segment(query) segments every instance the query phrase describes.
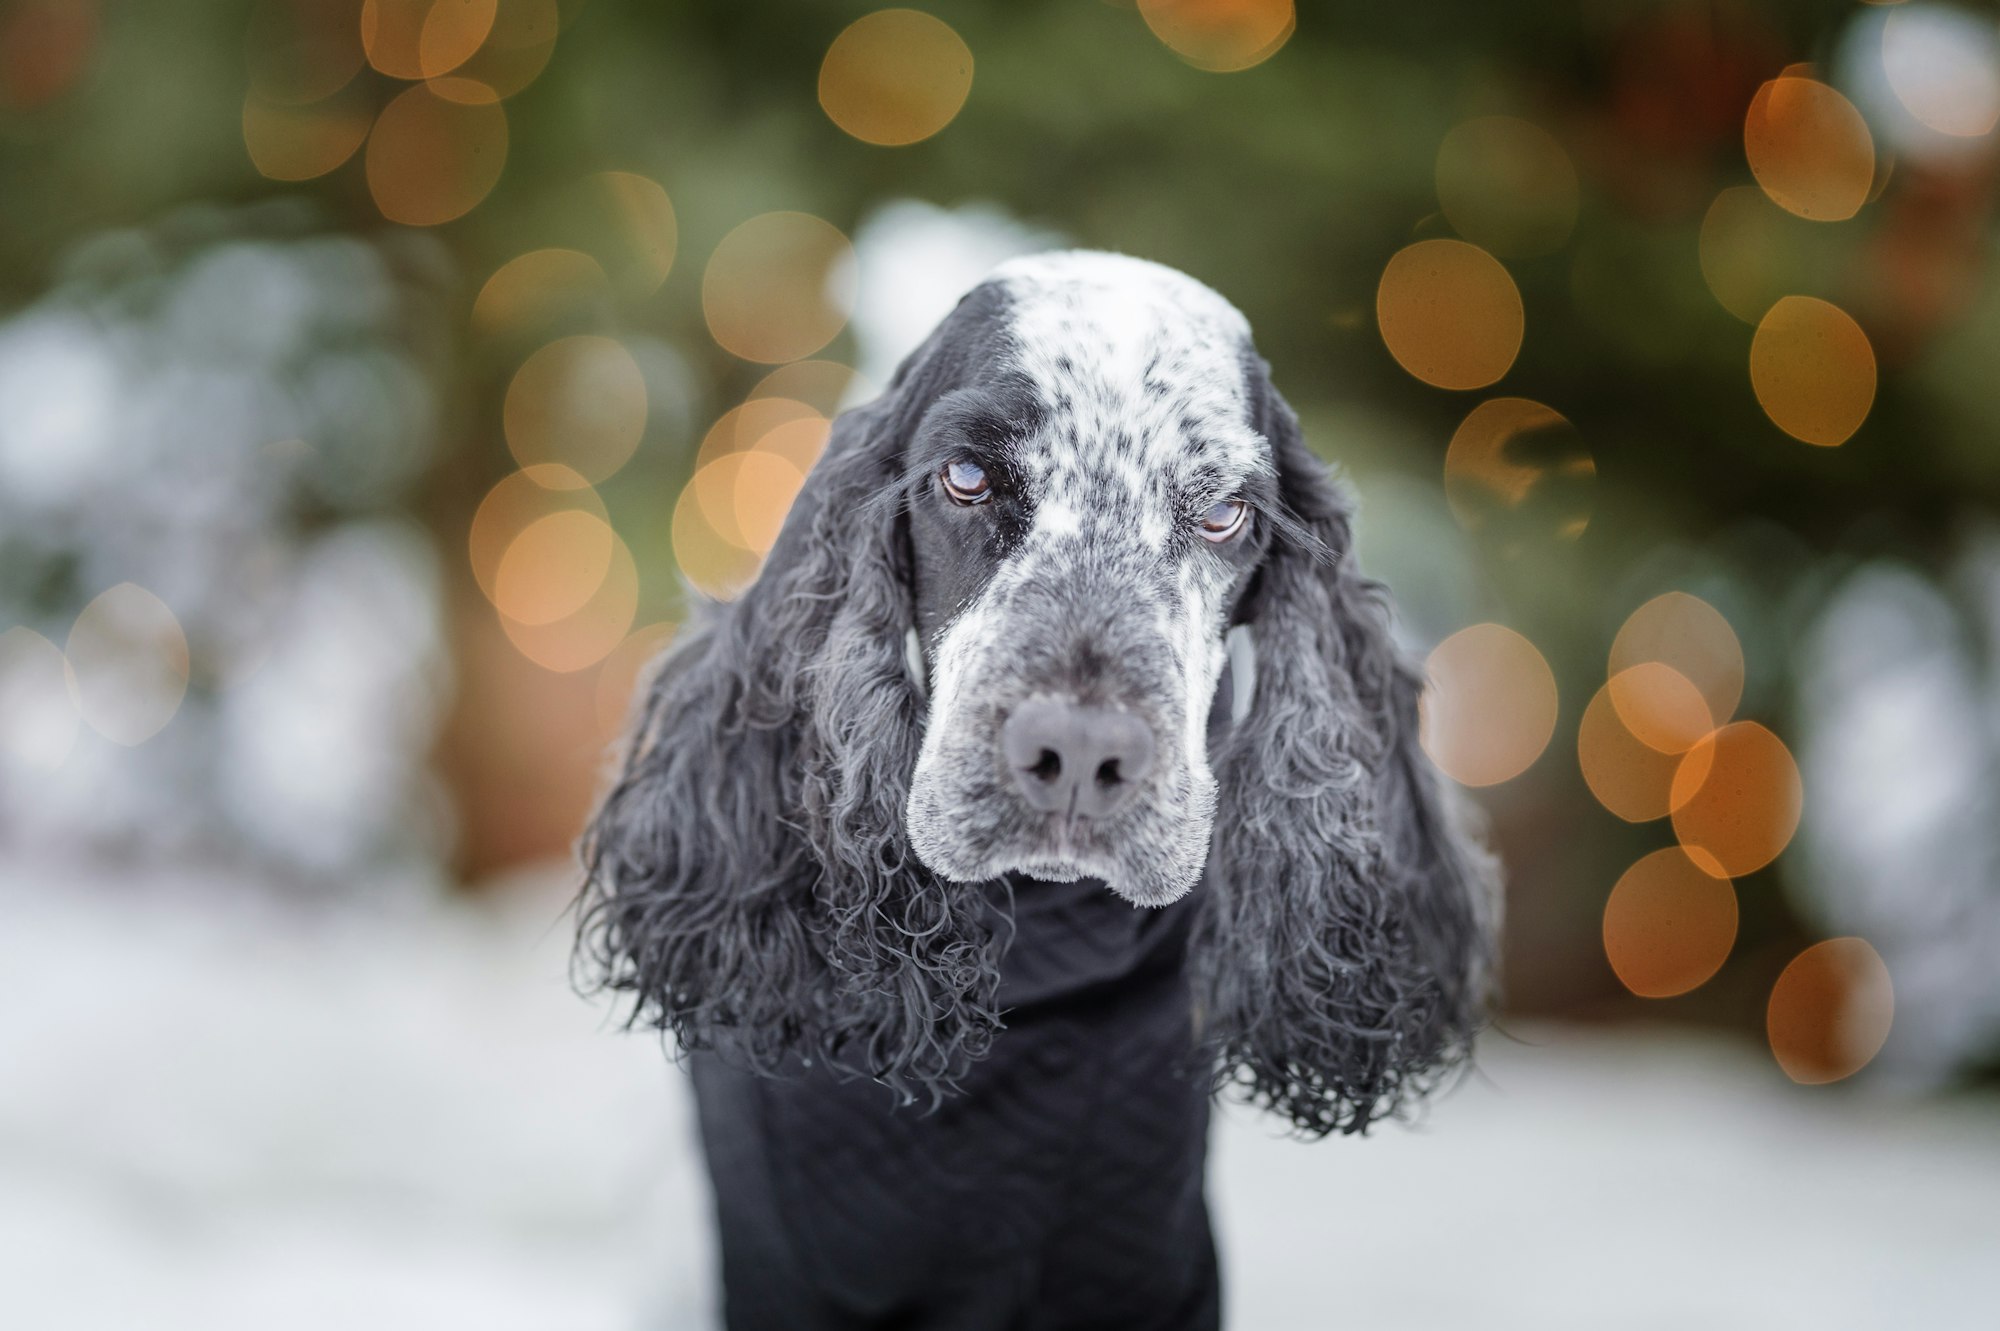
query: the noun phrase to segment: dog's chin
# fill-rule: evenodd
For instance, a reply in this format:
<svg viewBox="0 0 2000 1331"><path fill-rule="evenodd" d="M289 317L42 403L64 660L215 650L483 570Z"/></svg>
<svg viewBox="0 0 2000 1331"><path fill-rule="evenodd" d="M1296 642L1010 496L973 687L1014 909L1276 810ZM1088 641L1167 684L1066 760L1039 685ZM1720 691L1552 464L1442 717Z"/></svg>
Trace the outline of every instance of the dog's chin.
<svg viewBox="0 0 2000 1331"><path fill-rule="evenodd" d="M912 851L925 866L946 880L965 883L985 882L1013 872L1048 881L1100 880L1116 895L1138 907L1162 907L1183 898L1200 879L1207 860L1214 808L1214 781L1204 768L1196 768L1181 787L1184 794L1167 809L1143 803L1119 818L1116 824L1075 839L1044 816L1027 816L1025 809L987 797L966 797L919 769L906 804L906 826Z"/></svg>
<svg viewBox="0 0 2000 1331"><path fill-rule="evenodd" d="M1109 855L1053 856L1040 852L967 856L956 847L927 846L922 837L913 836L913 848L921 862L942 877L955 882L982 882L1015 872L1043 881L1068 883L1084 879L1098 879L1115 895L1139 907L1155 908L1169 905L1185 896L1200 879L1205 855L1179 854L1135 867Z"/></svg>

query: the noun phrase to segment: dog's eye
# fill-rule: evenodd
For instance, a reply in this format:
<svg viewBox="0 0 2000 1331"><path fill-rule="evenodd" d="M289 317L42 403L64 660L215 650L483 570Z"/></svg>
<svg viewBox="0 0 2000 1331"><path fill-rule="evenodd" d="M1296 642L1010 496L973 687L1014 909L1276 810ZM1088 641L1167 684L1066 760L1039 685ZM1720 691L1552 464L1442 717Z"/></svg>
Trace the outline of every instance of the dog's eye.
<svg viewBox="0 0 2000 1331"><path fill-rule="evenodd" d="M1249 506L1242 499L1228 499L1215 504L1205 514L1201 523L1201 535L1208 541L1219 544L1230 540L1240 533L1246 524L1249 513Z"/></svg>
<svg viewBox="0 0 2000 1331"><path fill-rule="evenodd" d="M941 482L947 494L953 501L962 505L983 503L991 497L991 484L983 468L972 462L957 460L947 464L940 473Z"/></svg>

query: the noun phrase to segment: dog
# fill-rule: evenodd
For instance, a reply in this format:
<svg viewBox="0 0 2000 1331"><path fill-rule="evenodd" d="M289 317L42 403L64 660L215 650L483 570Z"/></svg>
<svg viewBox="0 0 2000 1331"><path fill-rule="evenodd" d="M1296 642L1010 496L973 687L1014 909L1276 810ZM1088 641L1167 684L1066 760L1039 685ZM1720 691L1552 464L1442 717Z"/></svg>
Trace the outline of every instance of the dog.
<svg viewBox="0 0 2000 1331"><path fill-rule="evenodd" d="M1238 310L1205 285L1166 267L1113 254L1065 252L1012 260L966 296L872 402L841 414L757 581L734 602L707 607L665 652L640 696L630 749L583 836L578 956L588 982L631 996L631 1022L661 1027L689 1054L720 1236L724 1317L730 1328L1198 1328L1220 1324L1220 1286L1202 1184L1210 1099L1233 1093L1315 1139L1399 1113L1465 1061L1490 997L1498 880L1491 857L1418 745L1419 674L1393 644L1387 594L1355 568L1348 497L1307 447Z"/></svg>

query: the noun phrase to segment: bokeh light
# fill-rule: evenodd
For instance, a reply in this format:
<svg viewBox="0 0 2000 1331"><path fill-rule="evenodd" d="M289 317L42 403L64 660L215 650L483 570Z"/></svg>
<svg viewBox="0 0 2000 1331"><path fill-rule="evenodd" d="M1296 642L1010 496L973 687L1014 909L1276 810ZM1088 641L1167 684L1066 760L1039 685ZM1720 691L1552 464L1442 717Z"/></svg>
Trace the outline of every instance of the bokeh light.
<svg viewBox="0 0 2000 1331"><path fill-rule="evenodd" d="M604 256L618 286L646 295L658 289L669 274L678 248L678 220L666 190L655 180L629 171L604 171L591 176L590 187L595 191L613 228L609 241L612 252Z"/></svg>
<svg viewBox="0 0 2000 1331"><path fill-rule="evenodd" d="M1437 645L1426 662L1428 685L1420 701L1422 745L1443 772L1465 786L1489 786L1511 779L1529 768L1545 749L1554 729L1559 701L1554 675L1540 652L1521 634L1500 624L1482 623L1458 631Z"/></svg>
<svg viewBox="0 0 2000 1331"><path fill-rule="evenodd" d="M501 612L501 623L510 641L525 657L551 672L572 673L602 662L626 638L636 614L639 590L636 565L626 542L611 532L609 555L604 574L586 599L574 611L546 623L526 623ZM600 532L578 521L562 529L595 552L603 537ZM565 567L580 569L589 567L583 557L566 555L559 558ZM599 524L605 533L610 527Z"/></svg>
<svg viewBox="0 0 2000 1331"><path fill-rule="evenodd" d="M508 152L508 128L504 109L486 86L467 79L443 79L407 88L383 109L366 144L365 165L371 194L385 219L413 226L434 226L461 217L479 204L499 180Z"/></svg>
<svg viewBox="0 0 2000 1331"><path fill-rule="evenodd" d="M277 0L249 7L246 43L251 93L262 101L296 105L321 101L347 86L365 63L359 20L360 0Z"/></svg>
<svg viewBox="0 0 2000 1331"><path fill-rule="evenodd" d="M393 77L412 80L440 77L462 66L483 43L494 23L496 0L363 0L359 23L361 42L370 63L378 70Z"/></svg>
<svg viewBox="0 0 2000 1331"><path fill-rule="evenodd" d="M1714 722L1705 697L1687 677L1664 663L1648 661L1614 674L1604 687L1621 723L1636 740L1663 754L1683 754L1714 731Z"/></svg>
<svg viewBox="0 0 2000 1331"><path fill-rule="evenodd" d="M1868 199L1876 176L1873 142L1861 113L1841 93L1814 79L1787 74L1760 86L1745 118L1744 148L1752 174L1773 201L1795 214L1816 221L1837 221L1852 217Z"/></svg>
<svg viewBox="0 0 2000 1331"><path fill-rule="evenodd" d="M630 459L644 434L649 407L645 376L630 352L618 340L600 335L574 335L543 346L524 362L509 385L502 411L507 444L523 468L551 462L567 465L593 484L609 478Z"/></svg>
<svg viewBox="0 0 2000 1331"><path fill-rule="evenodd" d="M1213 72L1231 72L1250 68L1265 61L1285 44L1297 26L1293 0L1137 0L1138 8L1148 28L1183 61L1197 68Z"/></svg>
<svg viewBox="0 0 2000 1331"><path fill-rule="evenodd" d="M1731 719L1741 699L1746 672L1740 641L1726 618L1710 604L1690 594L1674 591L1653 598L1634 610L1621 626L1609 651L1608 671L1612 676L1648 662L1664 663L1693 684L1705 700L1711 722L1717 726Z"/></svg>
<svg viewBox="0 0 2000 1331"><path fill-rule="evenodd" d="M692 478L677 500L671 522L671 538L677 567L693 588L713 600L730 600L753 582L761 566L761 557L717 533L707 519L696 482Z"/></svg>
<svg viewBox="0 0 2000 1331"><path fill-rule="evenodd" d="M1787 296L1773 304L1759 323L1752 344L1749 361L1751 383L1759 403L1776 426L1805 443L1829 447L1844 443L1862 426L1873 404L1877 385L1876 358L1865 331L1839 307L1813 297Z"/></svg>
<svg viewBox="0 0 2000 1331"><path fill-rule="evenodd" d="M1436 188L1445 217L1462 237L1496 254L1512 257L1530 257L1553 252L1565 242L1576 224L1579 202L1579 180L1568 154L1547 131L1531 122L1512 116L1485 116L1466 121L1453 128L1441 142L1436 161Z"/></svg>
<svg viewBox="0 0 2000 1331"><path fill-rule="evenodd" d="M856 371L837 362L822 360L803 360L780 366L765 376L751 391L749 398L784 398L803 403L822 415L832 417L848 402L866 400L872 393Z"/></svg>
<svg viewBox="0 0 2000 1331"><path fill-rule="evenodd" d="M867 143L890 147L911 144L938 134L956 116L971 91L974 61L971 50L950 26L930 14L902 8L881 10L860 18L843 30L829 47L819 73L818 96L826 115L845 132Z"/></svg>
<svg viewBox="0 0 2000 1331"><path fill-rule="evenodd" d="M537 330L588 310L608 298L610 287L606 272L596 259L575 249L545 248L522 254L502 265L482 285L470 313L473 329L488 334Z"/></svg>
<svg viewBox="0 0 2000 1331"><path fill-rule="evenodd" d="M71 752L79 730L79 718L71 690L69 667L62 650L43 636L21 625L0 633L0 751L28 771L47 773L59 768Z"/></svg>
<svg viewBox="0 0 2000 1331"><path fill-rule="evenodd" d="M1491 536L1504 551L1517 553L1539 538L1578 538L1588 525L1596 466L1579 433L1563 415L1544 405L1525 398L1505 397L1484 401L1471 411L1451 437L1444 463L1445 493L1454 515L1466 531Z"/></svg>
<svg viewBox="0 0 2000 1331"><path fill-rule="evenodd" d="M1888 968L1875 948L1862 938L1844 936L1809 946L1789 963L1773 986L1766 1014L1767 1033L1774 1057L1788 1077L1801 1084L1824 1084L1850 1077L1871 1062L1888 1038L1894 1020L1894 990Z"/></svg>
<svg viewBox="0 0 2000 1331"><path fill-rule="evenodd" d="M696 455L697 469L732 453L764 448L786 458L802 472L808 470L824 447L831 426L828 418L809 404L785 397L755 397L723 414L706 433Z"/></svg>
<svg viewBox="0 0 2000 1331"><path fill-rule="evenodd" d="M805 478L827 443L831 422L807 404L786 398L753 398L724 414L703 437L687 492L693 496L695 509L676 518L676 545L718 541L760 558L768 553ZM730 553L718 562L725 573L740 566ZM730 585L730 578L719 575L719 585Z"/></svg>
<svg viewBox="0 0 2000 1331"><path fill-rule="evenodd" d="M1616 701L1622 695L1626 708L1650 736L1679 735L1696 720L1687 699L1700 696L1693 684L1664 666L1649 662L1616 675L1596 692L1587 706L1579 725L1577 746L1580 771L1594 797L1610 812L1628 822L1639 823L1667 817L1675 807L1674 780L1683 763L1681 752L1654 746L1634 733ZM1657 672L1665 671L1680 679L1685 689L1668 682ZM1626 681L1615 695L1612 682ZM1704 703L1698 715L1708 716Z"/></svg>
<svg viewBox="0 0 2000 1331"><path fill-rule="evenodd" d="M500 563L518 536L530 526L549 516L579 510L603 522L609 517L601 499L580 474L560 464L543 464L509 474L491 488L476 510L468 532L468 557L474 577L483 594L497 604Z"/></svg>
<svg viewBox="0 0 2000 1331"><path fill-rule="evenodd" d="M513 96L531 83L547 65L553 53L561 23L558 0L499 0L486 41L457 72L463 77L480 82L502 98Z"/></svg>
<svg viewBox="0 0 2000 1331"><path fill-rule="evenodd" d="M243 139L250 160L262 176L279 181L301 181L325 175L347 162L365 141L374 118L373 109L361 95L342 91L314 104L295 104L265 99L253 91L245 100L242 117Z"/></svg>
<svg viewBox="0 0 2000 1331"><path fill-rule="evenodd" d="M495 574L493 602L502 614L523 625L546 625L576 613L594 596L609 572L616 537L607 521L581 509L565 509L534 520L514 537L503 554Z"/></svg>
<svg viewBox="0 0 2000 1331"><path fill-rule="evenodd" d="M718 345L744 360L774 364L812 356L839 334L854 304L856 278L853 250L846 237L828 222L800 212L772 212L750 218L727 234L717 246L704 271L701 301L710 331Z"/></svg>
<svg viewBox="0 0 2000 1331"><path fill-rule="evenodd" d="M1705 283L1719 304L1736 318L1754 325L1791 286L1795 238L1787 233L1788 214L1776 206L1762 189L1754 186L1734 186L1721 191L1708 207L1699 233L1698 256Z"/></svg>
<svg viewBox="0 0 2000 1331"><path fill-rule="evenodd" d="M1888 14L1881 35L1881 57L1888 84L1903 107L1922 125L1940 134L1958 138L1976 138L1991 134L2000 122L2000 34L1990 13L1977 17L1965 11L1935 4L1910 4Z"/></svg>
<svg viewBox="0 0 2000 1331"><path fill-rule="evenodd" d="M83 74L97 45L100 28L99 0L16 0L0 11L0 105L21 112L44 106L71 88Z"/></svg>
<svg viewBox="0 0 2000 1331"><path fill-rule="evenodd" d="M127 581L105 591L88 603L74 620L65 647L77 709L90 727L119 745L136 746L153 737L175 717L185 695L190 667L188 643L175 614L157 595L138 585Z"/></svg>
<svg viewBox="0 0 2000 1331"><path fill-rule="evenodd" d="M1396 361L1413 376L1436 387L1459 390L1486 387L1505 375L1519 352L1524 330L1524 311L1518 288L1504 267L1486 251L1460 240L1434 239L1411 244L1390 258L1377 291L1377 317L1383 341Z"/></svg>
<svg viewBox="0 0 2000 1331"><path fill-rule="evenodd" d="M1783 851L1797 829L1803 804L1803 788L1797 764L1782 740L1761 724L1741 720L1721 727L1688 750L1675 774L1672 791L1674 833L1684 849L1705 870L1718 876L1741 877L1768 864Z"/></svg>
<svg viewBox="0 0 2000 1331"><path fill-rule="evenodd" d="M1607 900L1603 916L1603 940L1606 957L1621 983L1634 994L1646 998L1665 998L1687 993L1709 980L1727 960L1737 935L1739 910L1733 883L1704 872L1682 849L1670 846L1641 858L1620 877Z"/></svg>
<svg viewBox="0 0 2000 1331"><path fill-rule="evenodd" d="M669 622L656 622L632 630L619 645L608 654L599 668L594 694L594 703L600 734L608 740L622 735L632 715L635 690L645 679L649 667L672 638L677 626Z"/></svg>
<svg viewBox="0 0 2000 1331"><path fill-rule="evenodd" d="M690 482L708 529L723 540L761 557L768 553L805 476L790 460L770 451L754 450L729 454L699 469Z"/></svg>

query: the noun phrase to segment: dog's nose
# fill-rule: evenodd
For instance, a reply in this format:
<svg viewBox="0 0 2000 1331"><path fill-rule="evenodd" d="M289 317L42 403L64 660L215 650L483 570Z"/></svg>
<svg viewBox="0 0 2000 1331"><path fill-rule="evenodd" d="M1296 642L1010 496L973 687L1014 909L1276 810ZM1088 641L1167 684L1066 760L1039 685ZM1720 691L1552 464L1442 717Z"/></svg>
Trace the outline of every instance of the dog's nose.
<svg viewBox="0 0 2000 1331"><path fill-rule="evenodd" d="M1001 729L1002 754L1027 802L1036 809L1088 818L1105 817L1123 805L1150 770L1156 745L1150 727L1137 716L1113 708L1081 705L1050 699L1031 699L1017 707Z"/></svg>

